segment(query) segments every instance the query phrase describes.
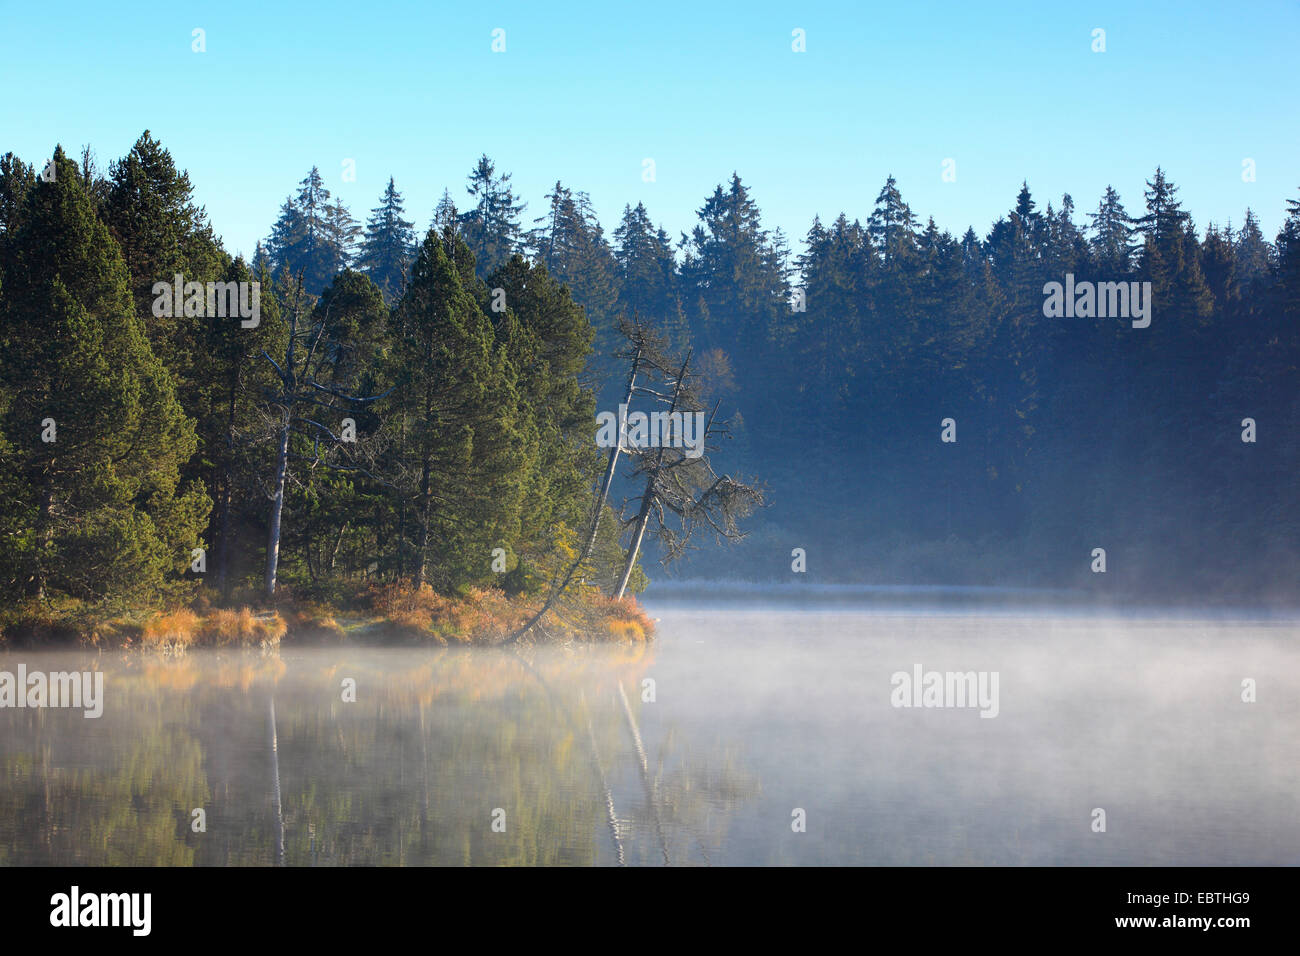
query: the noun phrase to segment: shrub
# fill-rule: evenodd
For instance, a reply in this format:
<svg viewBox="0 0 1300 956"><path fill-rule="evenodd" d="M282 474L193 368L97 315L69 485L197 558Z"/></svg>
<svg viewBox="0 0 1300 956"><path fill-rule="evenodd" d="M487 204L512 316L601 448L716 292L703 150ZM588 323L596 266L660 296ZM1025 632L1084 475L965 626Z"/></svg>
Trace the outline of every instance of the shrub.
<svg viewBox="0 0 1300 956"><path fill-rule="evenodd" d="M278 612L271 612L255 615L247 606L237 610L219 609L212 612L204 619L200 634L205 643L221 646L233 644L244 646L278 645L287 630L287 624Z"/></svg>
<svg viewBox="0 0 1300 956"><path fill-rule="evenodd" d="M170 648L175 649L185 648L194 644L198 636L200 619L196 613L186 607L169 612L153 615L144 622L140 635L142 644L146 647L154 649Z"/></svg>

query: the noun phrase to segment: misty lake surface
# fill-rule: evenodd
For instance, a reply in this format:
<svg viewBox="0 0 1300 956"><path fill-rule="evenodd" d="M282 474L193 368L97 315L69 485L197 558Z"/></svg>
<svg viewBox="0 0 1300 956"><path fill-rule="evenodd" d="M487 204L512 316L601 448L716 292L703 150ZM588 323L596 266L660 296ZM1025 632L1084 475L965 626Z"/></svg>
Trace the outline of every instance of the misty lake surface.
<svg viewBox="0 0 1300 956"><path fill-rule="evenodd" d="M286 647L276 654L206 650L171 658L139 653L11 651L0 654L0 671L105 671L103 717L51 709L0 709L0 864L184 865L513 864L647 865L886 864L1246 865L1300 862L1300 627L1285 621L1166 619L926 608L728 606L651 601L659 637L647 644L496 649ZM917 671L997 673L997 717L981 718L979 707L897 707L892 676ZM1241 700L1246 678L1256 681L1256 702ZM1097 808L1105 811L1105 832L1094 832ZM195 809L203 809L204 832L194 832ZM348 680L355 681L355 703L343 700Z"/></svg>

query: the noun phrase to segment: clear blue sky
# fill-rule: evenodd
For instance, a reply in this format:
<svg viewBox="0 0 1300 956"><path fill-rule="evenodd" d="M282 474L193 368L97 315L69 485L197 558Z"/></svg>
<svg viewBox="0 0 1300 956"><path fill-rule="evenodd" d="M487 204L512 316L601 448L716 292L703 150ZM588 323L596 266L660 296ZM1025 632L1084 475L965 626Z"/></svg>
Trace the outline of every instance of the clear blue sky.
<svg viewBox="0 0 1300 956"><path fill-rule="evenodd" d="M0 151L12 150L29 162L48 156L57 141L73 154L89 142L104 167L148 127L188 171L228 250L250 254L285 198L314 163L362 222L392 174L422 232L445 185L463 208L465 175L482 151L511 173L532 217L543 214L544 194L556 180L590 193L608 231L626 204L641 200L676 240L712 188L737 170L760 204L767 224L801 241L814 215L866 217L885 177L892 172L914 211L959 234L970 224L983 236L1026 178L1041 207L1070 191L1081 222L1112 182L1132 212L1140 208L1143 182L1158 164L1166 169L1198 224L1239 222L1250 205L1272 239L1288 198L1300 198L1299 5L1293 0L1242 5L1191 0L1176 3L924 2L545 3L315 2L287 10L275 3L63 3L56 8L6 0L0 42ZM806 30L807 53L791 52L791 30ZM491 53L491 31L506 30L506 53ZM195 27L206 30L207 53L190 51ZM1091 31L1105 28L1107 52L1093 54ZM356 160L357 182L341 182L342 160ZM1242 182L1242 159L1256 160L1257 182ZM642 182L642 159L656 160L657 182ZM956 160L956 183L941 182L943 159Z"/></svg>

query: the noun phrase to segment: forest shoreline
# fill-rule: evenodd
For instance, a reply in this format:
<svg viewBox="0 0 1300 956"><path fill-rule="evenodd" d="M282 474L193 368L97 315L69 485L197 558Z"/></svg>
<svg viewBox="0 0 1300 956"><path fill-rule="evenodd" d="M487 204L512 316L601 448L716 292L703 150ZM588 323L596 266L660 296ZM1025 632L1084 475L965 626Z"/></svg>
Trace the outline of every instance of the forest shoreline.
<svg viewBox="0 0 1300 956"><path fill-rule="evenodd" d="M542 604L535 597L508 597L500 589L470 588L455 596L442 595L426 585L418 589L394 586L358 592L333 602L296 601L287 595L273 602L239 601L230 606L215 607L202 598L171 610L106 610L73 605L39 607L31 603L0 612L0 650L19 648L130 650L182 653L191 648L248 648L273 649L283 646L342 646L365 647L404 646L496 646L514 641ZM614 600L594 591L579 596L570 606L568 619L549 621L543 630L535 626L525 639L530 643L642 643L653 639L655 624L632 596Z"/></svg>

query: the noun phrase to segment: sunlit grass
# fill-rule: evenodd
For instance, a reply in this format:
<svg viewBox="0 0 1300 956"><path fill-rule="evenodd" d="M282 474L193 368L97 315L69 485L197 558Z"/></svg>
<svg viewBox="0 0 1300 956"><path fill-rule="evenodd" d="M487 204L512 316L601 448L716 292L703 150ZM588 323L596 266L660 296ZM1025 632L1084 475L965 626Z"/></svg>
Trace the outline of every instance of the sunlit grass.
<svg viewBox="0 0 1300 956"><path fill-rule="evenodd" d="M367 586L348 599L348 610L313 600L296 601L286 593L270 610L253 606L215 607L203 593L192 605L129 613L112 613L73 600L54 605L27 604L0 612L0 642L28 645L75 645L108 648L135 648L176 655L194 647L242 647L274 649L284 641L307 643L391 642L441 645L488 645L500 643L520 631L541 606L539 596L510 597L496 587L471 587L456 595L441 594L428 585L389 584ZM593 587L578 587L561 601L527 637L530 642L576 642L609 641L632 644L645 643L653 634L654 624L632 597L614 600Z"/></svg>

